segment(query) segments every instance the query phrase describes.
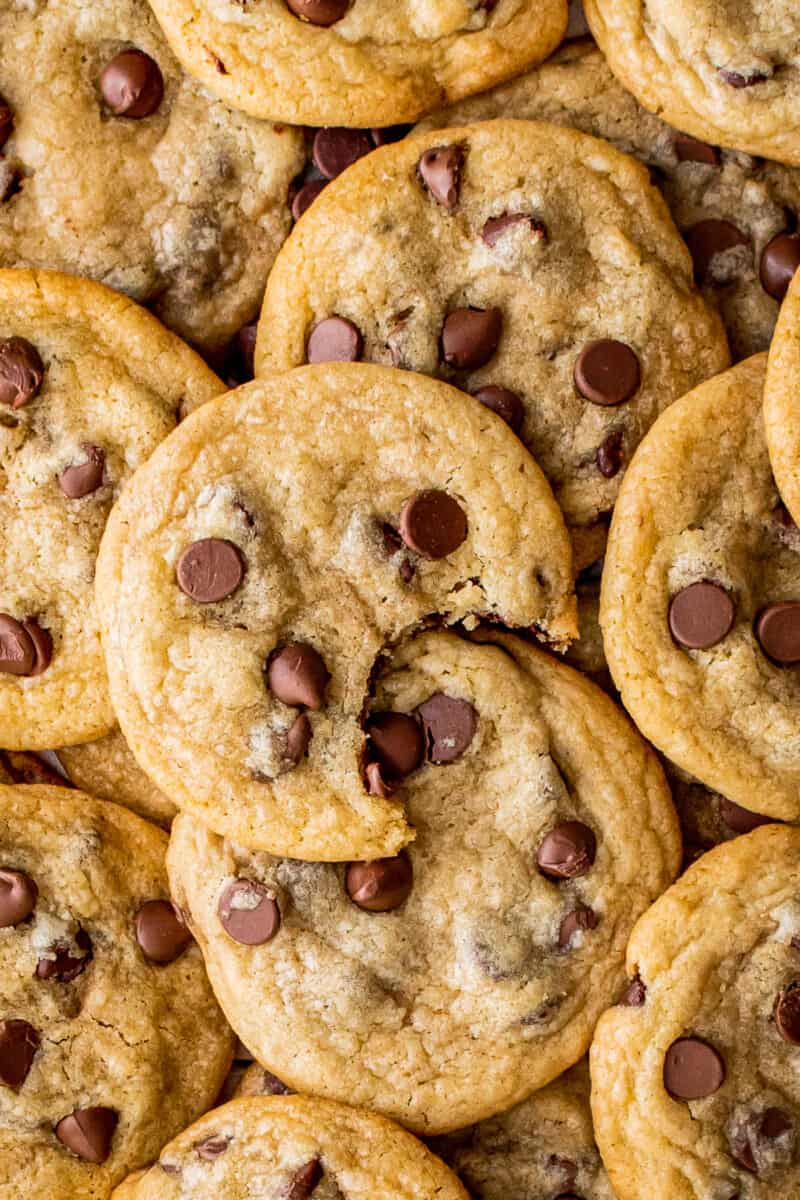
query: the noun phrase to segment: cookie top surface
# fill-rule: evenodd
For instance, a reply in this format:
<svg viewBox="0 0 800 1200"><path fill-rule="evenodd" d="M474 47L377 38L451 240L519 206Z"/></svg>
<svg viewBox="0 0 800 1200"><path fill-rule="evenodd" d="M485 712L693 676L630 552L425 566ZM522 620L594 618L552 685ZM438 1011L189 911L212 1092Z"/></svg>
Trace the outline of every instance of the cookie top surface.
<svg viewBox="0 0 800 1200"><path fill-rule="evenodd" d="M247 1200L257 1194L267 1200L291 1197L295 1200L379 1200L467 1200L465 1191L450 1170L413 1135L377 1115L307 1096L239 1098L205 1115L164 1149L157 1164L144 1174L116 1191L113 1200Z"/></svg>
<svg viewBox="0 0 800 1200"><path fill-rule="evenodd" d="M171 908L164 861L167 838L161 831L120 808L66 788L2 786L0 790L0 943L2 1010L0 1032L0 1193L40 1200L66 1195L77 1200L106 1200L117 1181L156 1156L164 1143L213 1102L230 1060L233 1042L213 997L199 951Z"/></svg>
<svg viewBox="0 0 800 1200"><path fill-rule="evenodd" d="M563 36L568 21L566 0L500 0L492 5L475 0L396 0L390 7L376 0L265 0L256 6L229 0L151 0L151 5L182 64L215 95L253 115L308 125L371 126L412 120L443 103L484 89L547 57Z"/></svg>
<svg viewBox="0 0 800 1200"><path fill-rule="evenodd" d="M536 626L541 636L558 644L576 633L569 540L560 512L539 469L502 420L445 384L377 367L327 364L253 382L190 417L139 473L112 516L98 566L98 597L114 702L126 740L147 772L171 799L242 844L311 859L343 859L395 853L411 835L399 799L390 799L388 783L363 778L365 740L360 718L377 658L401 636L433 615L449 624L479 612L501 617L512 626Z"/></svg>
<svg viewBox="0 0 800 1200"><path fill-rule="evenodd" d="M789 1200L799 1194L800 1168L796 1151L800 1117L797 1000L800 977L800 904L798 900L800 830L771 825L712 850L682 876L636 924L628 949L628 970L633 982L628 1005L613 1008L601 1018L592 1047L592 1105L598 1143L619 1200L639 1200L644 1194L656 1200Z"/></svg>
<svg viewBox="0 0 800 1200"><path fill-rule="evenodd" d="M508 418L537 458L572 526L590 526L612 508L625 465L657 414L673 399L729 363L722 325L694 289L690 257L644 168L609 145L574 130L525 121L496 121L419 135L375 151L331 183L299 222L277 259L265 296L256 354L256 374L339 352L446 378L473 394L492 387L484 403L498 405L497 389L504 389ZM334 315L356 327L359 337L348 347L332 337Z"/></svg>
<svg viewBox="0 0 800 1200"><path fill-rule="evenodd" d="M639 0L583 0L590 27L615 73L646 107L695 137L786 162L800 165L800 15L793 0Z"/></svg>
<svg viewBox="0 0 800 1200"><path fill-rule="evenodd" d="M590 681L517 638L486 633L500 644L473 644L444 631L432 631L400 647L376 682L367 723L386 760L385 743L378 740L388 715L411 723L418 713L429 742L428 762L406 780L406 804L417 837L402 855L378 863L318 864L247 852L183 813L174 822L168 861L172 889L204 952L210 977L230 1022L260 1063L290 1087L374 1108L423 1133L453 1130L506 1109L577 1061L585 1050L598 1015L618 995L625 942L635 919L675 875L680 855L676 820L661 768L622 713Z"/></svg>
<svg viewBox="0 0 800 1200"><path fill-rule="evenodd" d="M168 826L176 812L176 807L156 786L138 765L119 728L115 727L109 734L98 740L60 749L58 756L74 785L100 798L113 801L162 826Z"/></svg>
<svg viewBox="0 0 800 1200"><path fill-rule="evenodd" d="M719 310L724 322L735 360L768 349L786 280L780 270L787 253L800 246L800 239L781 240L787 229L787 213L800 211L800 172L791 167L695 141L648 112L614 77L602 53L590 42L567 45L546 63L489 92L468 99L427 118L419 128L431 129L495 118L521 118L556 122L611 141L618 149L636 156L648 167L693 255L696 279L706 301Z"/></svg>
<svg viewBox="0 0 800 1200"><path fill-rule="evenodd" d="M795 274L782 307L770 352L764 398L764 416L768 448L773 471L784 502L795 520L800 520L800 416L798 409L796 382L800 368L800 278Z"/></svg>
<svg viewBox="0 0 800 1200"><path fill-rule="evenodd" d="M93 595L95 559L107 516L125 481L175 425L180 413L220 392L223 386L198 356L130 300L98 284L50 272L0 271L0 746L15 749L42 749L101 736L116 723L108 696Z"/></svg>
<svg viewBox="0 0 800 1200"><path fill-rule="evenodd" d="M780 502L767 455L761 406L766 356L753 357L686 396L661 417L640 448L625 480L612 523L602 581L601 620L608 663L624 703L645 735L680 766L739 805L783 819L799 819L800 748L796 737L800 683L791 642L800 594L800 534Z"/></svg>
<svg viewBox="0 0 800 1200"><path fill-rule="evenodd" d="M78 0L15 2L0 10L0 92L14 119L10 132L5 124L0 193L0 265L51 268L94 278L152 306L159 317L188 340L206 347L218 346L255 315L272 260L290 225L288 189L304 160L302 132L260 122L228 109L182 72L145 0L94 0L90 7Z"/></svg>

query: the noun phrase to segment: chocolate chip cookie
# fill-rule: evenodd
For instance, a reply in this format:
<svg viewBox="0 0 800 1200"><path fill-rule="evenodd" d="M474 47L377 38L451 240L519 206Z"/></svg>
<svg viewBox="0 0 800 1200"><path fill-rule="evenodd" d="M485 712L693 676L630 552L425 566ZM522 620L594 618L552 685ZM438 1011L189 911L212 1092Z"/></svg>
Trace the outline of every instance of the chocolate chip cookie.
<svg viewBox="0 0 800 1200"><path fill-rule="evenodd" d="M773 471L784 502L795 521L800 519L800 413L797 398L797 380L800 367L800 278L795 276L790 286L781 311L769 357L767 378L764 395L764 416L768 449Z"/></svg>
<svg viewBox="0 0 800 1200"><path fill-rule="evenodd" d="M114 1200L236 1200L309 1200L396 1200L467 1200L466 1192L451 1171L417 1139L393 1123L378 1116L324 1100L297 1097L239 1098L207 1114L165 1147L155 1165L114 1192Z"/></svg>
<svg viewBox="0 0 800 1200"><path fill-rule="evenodd" d="M377 0L263 0L256 4L225 0L151 0L151 5L184 68L227 104L259 117L317 126L377 126L412 120L450 100L478 92L547 57L561 39L567 26L567 0L425 0L399 0L388 6Z"/></svg>
<svg viewBox="0 0 800 1200"><path fill-rule="evenodd" d="M107 516L125 481L176 424L180 414L221 391L223 386L197 355L130 300L98 284L55 273L13 270L0 272L0 746L11 749L44 749L101 737L116 724L107 691L93 592L95 559Z"/></svg>
<svg viewBox="0 0 800 1200"><path fill-rule="evenodd" d="M523 121L496 121L416 136L374 151L329 185L294 229L277 260L267 288L256 352L256 373L324 360L365 359L449 379L501 415L534 454L551 483L571 527L591 528L612 508L624 470L639 440L662 408L698 382L728 365L728 350L721 324L693 287L691 261L660 196L642 166L605 143L570 129Z"/></svg>
<svg viewBox="0 0 800 1200"><path fill-rule="evenodd" d="M608 664L623 701L643 733L678 765L739 806L777 818L800 820L800 746L796 734L800 703L800 533L780 501L767 454L761 405L766 355L749 359L686 396L664 413L640 447L623 484L611 528L602 580L601 621Z"/></svg>
<svg viewBox="0 0 800 1200"><path fill-rule="evenodd" d="M639 919L626 953L630 983L621 1004L601 1017L592 1047L592 1106L598 1143L619 1200L793 1200L800 1188L798 1050L800 1043L800 830L771 825L716 848L702 858Z"/></svg>
<svg viewBox="0 0 800 1200"><path fill-rule="evenodd" d="M698 141L675 130L645 110L613 76L602 54L590 43L569 44L545 64L493 90L430 116L419 128L431 129L502 117L547 120L605 138L647 166L692 254L696 280L706 300L720 312L736 360L767 349L789 278L800 259L800 239L795 232L800 208L800 172L793 168Z"/></svg>
<svg viewBox="0 0 800 1200"><path fill-rule="evenodd" d="M60 749L58 755L71 781L78 787L102 799L113 801L162 826L169 826L177 808L156 786L138 765L119 728L115 727L109 734L98 740Z"/></svg>
<svg viewBox="0 0 800 1200"><path fill-rule="evenodd" d="M535 626L540 637L560 646L576 633L569 540L560 512L538 467L501 419L441 382L378 367L326 364L254 382L187 419L133 481L111 518L98 563L97 593L114 702L124 734L141 765L170 799L243 845L304 858L336 860L396 853L411 836L395 780L373 778L361 717L375 663L402 635L431 618L450 624L482 613L516 626Z"/></svg>
<svg viewBox="0 0 800 1200"><path fill-rule="evenodd" d="M152 1161L166 1141L212 1104L230 1062L234 1044L207 982L201 955L179 913L171 904L164 865L166 835L125 810L69 789L38 786L0 787L0 995L0 1193L29 1200L104 1200L129 1172Z"/></svg>
<svg viewBox="0 0 800 1200"><path fill-rule="evenodd" d="M482 633L479 644L436 629L400 646L374 684L365 719L375 779L406 778L407 813L417 837L400 855L339 865L305 862L248 851L183 813L174 822L168 861L173 893L203 949L210 977L230 1022L258 1060L286 1086L374 1108L427 1135L452 1130L505 1110L560 1074L585 1053L595 1021L621 988L624 947L634 920L677 873L680 856L678 828L665 780L655 757L615 705L582 676L512 635Z"/></svg>
<svg viewBox="0 0 800 1200"><path fill-rule="evenodd" d="M93 278L148 304L167 325L206 350L223 343L256 314L269 268L291 224L289 186L305 160L302 132L249 118L228 109L182 72L145 0L59 0L58 5L36 0L3 5L0 14L0 189L0 266L46 267Z"/></svg>
<svg viewBox="0 0 800 1200"><path fill-rule="evenodd" d="M623 0L583 0L591 29L617 78L648 108L693 137L800 166L800 14L793 0Z"/></svg>

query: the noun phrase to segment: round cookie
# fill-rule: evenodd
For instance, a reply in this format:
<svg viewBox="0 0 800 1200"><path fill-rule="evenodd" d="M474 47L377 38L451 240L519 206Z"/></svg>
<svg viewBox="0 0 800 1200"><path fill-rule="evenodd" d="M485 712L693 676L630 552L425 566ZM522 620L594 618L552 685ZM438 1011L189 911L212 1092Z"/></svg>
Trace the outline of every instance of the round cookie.
<svg viewBox="0 0 800 1200"><path fill-rule="evenodd" d="M503 414L534 454L551 483L570 526L593 527L613 506L625 465L657 414L685 390L726 366L730 358L721 324L693 288L691 260L644 168L609 145L570 129L524 121L496 121L419 135L374 151L329 185L296 227L279 255L268 283L256 347L256 374L323 358L359 357L449 379Z"/></svg>
<svg viewBox="0 0 800 1200"><path fill-rule="evenodd" d="M419 129L432 129L501 117L552 121L606 139L622 151L636 156L649 169L693 255L696 279L706 301L720 311L735 360L768 349L789 271L800 256L800 240L791 233L800 211L800 172L791 167L695 141L646 111L614 77L604 57L591 42L568 45L546 63L501 86L426 118Z"/></svg>
<svg viewBox="0 0 800 1200"><path fill-rule="evenodd" d="M114 727L115 719L108 695L93 592L95 558L108 514L124 482L175 426L181 414L223 390L222 384L195 353L128 299L100 285L54 272L0 271L0 659L0 746L9 749L42 749L98 738Z"/></svg>
<svg viewBox="0 0 800 1200"><path fill-rule="evenodd" d="M592 31L615 74L645 107L694 137L800 166L800 14L793 0L619 0L584 0L584 8Z"/></svg>
<svg viewBox="0 0 800 1200"><path fill-rule="evenodd" d="M764 417L768 450L775 478L783 500L794 520L800 520L800 406L798 402L796 383L800 366L800 276L795 275L791 283L779 317L769 357L766 383L764 393Z"/></svg>
<svg viewBox="0 0 800 1200"><path fill-rule="evenodd" d="M412 120L448 101L478 92L547 57L561 40L567 25L567 0L498 0L489 4L480 0L398 0L389 7L378 0L268 0L250 9L232 0L151 0L151 5L171 45L187 71L228 104L253 115L303 125L334 126L386 126Z"/></svg>
<svg viewBox="0 0 800 1200"><path fill-rule="evenodd" d="M394 854L413 836L389 779L371 778L360 717L377 658L403 635L432 617L451 624L483 613L517 626L535 626L538 636L560 647L577 633L569 541L561 514L538 467L500 419L442 382L377 367L327 364L253 382L188 418L139 472L112 515L98 561L97 592L114 703L124 735L143 769L174 802L239 843L301 858L333 860Z"/></svg>
<svg viewBox="0 0 800 1200"><path fill-rule="evenodd" d="M302 132L260 122L228 109L182 72L145 0L94 0L89 8L81 0L3 4L0 14L0 80L3 156L0 162L0 265L51 268L96 279L150 306L167 325L206 350L221 345L256 314L271 263L291 224L289 188L305 159Z"/></svg>
<svg viewBox="0 0 800 1200"><path fill-rule="evenodd" d="M591 1049L592 1105L597 1141L619 1200L786 1200L793 1200L800 1187L800 1161L796 1153L800 1116L797 1061L800 1027L797 1017L797 991L800 986L800 906L798 899L800 830L772 825L720 846L703 856L637 923L628 948L627 963L631 983L622 1003L601 1017Z"/></svg>
<svg viewBox="0 0 800 1200"><path fill-rule="evenodd" d="M162 826L169 826L177 808L156 786L138 765L118 727L103 738L71 747L59 749L58 756L73 784L103 799L113 801Z"/></svg>
<svg viewBox="0 0 800 1200"><path fill-rule="evenodd" d="M70 1200L106 1200L114 1186L132 1170L151 1162L164 1143L212 1103L230 1062L234 1043L217 1007L197 948L171 905L164 864L167 836L123 809L69 789L38 786L0 787L0 996L0 1194L36 1200L70 1196Z"/></svg>
<svg viewBox="0 0 800 1200"><path fill-rule="evenodd" d="M260 1196L306 1200L313 1195L316 1200L467 1200L466 1192L451 1171L413 1135L377 1115L323 1100L297 1096L237 1099L207 1114L164 1148L157 1164L115 1191L113 1200L204 1200L212 1195L217 1200L246 1200Z"/></svg>
<svg viewBox="0 0 800 1200"><path fill-rule="evenodd" d="M203 949L210 978L230 1022L257 1059L287 1087L367 1106L426 1134L446 1132L503 1111L560 1074L586 1051L597 1016L620 993L624 947L634 920L676 875L680 857L678 825L660 766L620 711L589 680L509 634L482 634L483 645L433 630L399 647L374 685L366 722L381 767L408 749L416 726L425 734L425 761L407 780L407 810L417 838L399 857L335 864L300 862L245 850L183 813L174 821L168 860L172 891Z"/></svg>

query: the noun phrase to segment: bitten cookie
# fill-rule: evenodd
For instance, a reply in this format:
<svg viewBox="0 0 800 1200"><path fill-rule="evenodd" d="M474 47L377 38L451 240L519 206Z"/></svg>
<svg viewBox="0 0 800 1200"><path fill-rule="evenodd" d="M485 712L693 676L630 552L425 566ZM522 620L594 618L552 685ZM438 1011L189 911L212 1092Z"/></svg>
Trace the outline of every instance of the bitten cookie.
<svg viewBox="0 0 800 1200"><path fill-rule="evenodd" d="M114 1186L132 1170L151 1162L167 1140L212 1104L232 1056L233 1040L213 997L197 947L170 902L164 863L167 836L123 809L69 789L35 786L0 788L0 1150L0 1195L28 1200L106 1200Z"/></svg>
<svg viewBox="0 0 800 1200"><path fill-rule="evenodd" d="M570 129L524 121L496 121L411 137L367 155L326 188L294 230L277 259L268 284L256 347L256 373L327 359L362 359L447 378L503 416L534 454L551 483L570 526L592 527L613 508L622 475L635 447L660 411L685 391L729 364L722 324L693 287L691 260L661 197L642 166L605 143Z"/></svg>
<svg viewBox="0 0 800 1200"><path fill-rule="evenodd" d="M770 351L764 397L764 417L768 450L775 478L783 499L794 520L800 520L800 403L796 384L800 373L800 277L795 275L783 304Z"/></svg>
<svg viewBox="0 0 800 1200"><path fill-rule="evenodd" d="M569 540L561 515L539 468L500 418L442 383L382 368L339 364L314 367L250 383L187 419L138 474L112 515L98 562L97 592L114 703L124 735L142 766L169 798L238 843L300 858L335 860L395 853L412 835L391 778L377 779L366 762L362 712L376 660L401 637L433 616L449 624L481 612L516 626L534 625L542 638L560 646L576 633Z"/></svg>
<svg viewBox="0 0 800 1200"><path fill-rule="evenodd" d="M796 165L800 162L800 15L794 0L633 0L584 0L585 12L594 35L618 78L649 109L694 137Z"/></svg>
<svg viewBox="0 0 800 1200"><path fill-rule="evenodd" d="M0 175L0 265L51 268L96 279L150 305L166 324L204 349L221 345L256 314L268 270L291 224L289 186L305 162L302 132L250 119L223 106L180 70L145 0L59 0L58 4L34 0L30 3L6 3L0 10Z"/></svg>
<svg viewBox="0 0 800 1200"><path fill-rule="evenodd" d="M591 1050L592 1104L597 1140L615 1190L621 1200L793 1200L800 1189L798 1049L800 1045L800 917L800 830L772 825L714 849L693 866L636 924L626 959L631 983L621 1004L601 1017Z"/></svg>
<svg viewBox="0 0 800 1200"><path fill-rule="evenodd" d="M800 695L800 534L780 501L767 456L761 402L767 356L754 357L685 396L660 418L639 449L623 485L612 522L602 580L601 622L608 665L624 702L642 732L673 761L707 785L743 807L788 821L800 819L800 744L797 737Z"/></svg>
<svg viewBox="0 0 800 1200"><path fill-rule="evenodd" d="M210 977L231 1024L258 1060L287 1086L376 1109L425 1134L450 1131L505 1110L560 1074L586 1051L597 1016L620 994L625 943L635 919L675 876L680 856L677 822L659 763L618 708L585 678L519 639L494 633L484 645L432 630L398 649L376 682L365 720L378 773L406 772L407 812L417 837L400 856L338 865L303 862L245 850L183 813L174 822L168 861L173 893L203 949Z"/></svg>
<svg viewBox="0 0 800 1200"><path fill-rule="evenodd" d="M156 786L138 765L118 727L104 737L94 741L59 749L58 755L72 783L102 799L111 800L162 826L169 826L177 808Z"/></svg>
<svg viewBox="0 0 800 1200"><path fill-rule="evenodd" d="M443 103L484 89L547 57L562 38L567 25L567 0L397 0L388 6L379 0L263 0L257 5L240 4L235 0L151 0L152 7L183 66L226 103L257 116L304 125L337 126L387 125L412 120Z"/></svg>
<svg viewBox="0 0 800 1200"><path fill-rule="evenodd" d="M223 390L222 384L197 355L129 299L97 284L53 272L0 271L0 685L0 746L9 749L44 749L100 737L116 724L107 691L93 591L95 559L108 514L126 480L176 424L181 414Z"/></svg>

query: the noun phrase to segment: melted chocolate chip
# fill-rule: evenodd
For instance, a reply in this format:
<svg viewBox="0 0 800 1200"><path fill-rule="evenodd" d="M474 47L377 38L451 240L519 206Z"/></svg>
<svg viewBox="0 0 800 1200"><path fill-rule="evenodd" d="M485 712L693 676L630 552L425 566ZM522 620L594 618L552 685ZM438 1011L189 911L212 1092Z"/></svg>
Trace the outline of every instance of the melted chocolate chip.
<svg viewBox="0 0 800 1200"><path fill-rule="evenodd" d="M213 1161L225 1153L230 1143L230 1139L228 1137L216 1135L211 1135L194 1145L195 1152L200 1159L204 1161Z"/></svg>
<svg viewBox="0 0 800 1200"><path fill-rule="evenodd" d="M36 1029L25 1020L12 1019L0 1022L0 1081L7 1087L18 1090L25 1082L40 1044L40 1037Z"/></svg>
<svg viewBox="0 0 800 1200"><path fill-rule="evenodd" d="M332 316L317 323L312 329L308 337L306 357L309 364L328 362L355 362L361 359L363 352L363 338L361 332L351 321L339 316Z"/></svg>
<svg viewBox="0 0 800 1200"><path fill-rule="evenodd" d="M305 713L301 713L296 718L286 733L286 757L289 762L296 765L306 756L312 737L312 728L309 719Z"/></svg>
<svg viewBox="0 0 800 1200"><path fill-rule="evenodd" d="M360 908L370 912L385 912L395 910L408 898L413 886L413 871L411 863L407 856L402 853L398 856L368 861L350 863L346 871L345 884L350 899Z"/></svg>
<svg viewBox="0 0 800 1200"><path fill-rule="evenodd" d="M163 98L164 88L163 78L159 66L149 55L138 49L131 49L120 53L110 60L101 73L99 84L103 100L115 115L138 119L150 116L158 109Z"/></svg>
<svg viewBox="0 0 800 1200"><path fill-rule="evenodd" d="M696 224L684 232L684 237L693 259L695 278L698 283L715 282L723 282L715 277L716 259L721 255L737 247L750 245L749 237L729 221L716 219L707 219Z"/></svg>
<svg viewBox="0 0 800 1200"><path fill-rule="evenodd" d="M603 406L615 406L631 399L639 389L641 382L639 359L632 349L624 343L610 339L600 339L587 344L580 353L574 367L574 382L579 393L591 402Z"/></svg>
<svg viewBox="0 0 800 1200"><path fill-rule="evenodd" d="M35 648L32 640L22 623L5 613L0 613L0 672L17 676L28 676L32 673L36 660Z"/></svg>
<svg viewBox="0 0 800 1200"><path fill-rule="evenodd" d="M425 759L425 742L420 724L412 717L406 714L393 712L379 712L371 715L365 725L371 754L392 779L401 780L417 769Z"/></svg>
<svg viewBox="0 0 800 1200"><path fill-rule="evenodd" d="M719 815L729 829L738 834L747 834L759 826L773 822L774 818L755 813L740 806L724 797L719 797Z"/></svg>
<svg viewBox="0 0 800 1200"><path fill-rule="evenodd" d="M456 144L431 148L423 153L418 164L418 173L424 185L438 204L450 211L454 210L458 204L461 182L461 175L464 159L464 149Z"/></svg>
<svg viewBox="0 0 800 1200"><path fill-rule="evenodd" d="M13 132L14 118L13 111L5 98L0 95L0 149L4 146Z"/></svg>
<svg viewBox="0 0 800 1200"><path fill-rule="evenodd" d="M717 148L683 133L676 133L673 138L673 147L679 162L690 162L703 164L716 167L720 165L720 155Z"/></svg>
<svg viewBox="0 0 800 1200"><path fill-rule="evenodd" d="M596 451L596 462L602 477L610 479L617 475L622 465L623 459L622 445L623 441L623 433L620 429L610 433Z"/></svg>
<svg viewBox="0 0 800 1200"><path fill-rule="evenodd" d="M8 405L13 409L19 409L32 400L40 390L44 376L44 366L36 348L26 339L18 337L0 339L0 403Z"/></svg>
<svg viewBox="0 0 800 1200"><path fill-rule="evenodd" d="M560 924L558 940L559 949L568 949L577 932L595 929L600 920L591 908L582 905L566 915Z"/></svg>
<svg viewBox="0 0 800 1200"><path fill-rule="evenodd" d="M105 454L101 447L85 443L82 448L85 456L84 462L67 466L59 475L58 480L61 490L66 497L72 499L81 499L91 494L102 486L105 463Z"/></svg>
<svg viewBox="0 0 800 1200"><path fill-rule="evenodd" d="M723 586L707 581L699 581L688 586L676 594L669 603L668 622L672 636L681 647L688 649L707 649L719 643L731 632L735 618L735 604Z"/></svg>
<svg viewBox="0 0 800 1200"><path fill-rule="evenodd" d="M725 1067L722 1059L716 1050L706 1042L690 1037L676 1040L669 1048L664 1059L663 1075L664 1087L674 1099L689 1100L704 1098L713 1094L721 1087L725 1077Z"/></svg>
<svg viewBox="0 0 800 1200"><path fill-rule="evenodd" d="M594 832L585 824L575 821L568 821L555 826L544 838L537 852L537 863L541 872L547 876L557 879L570 879L582 876L589 872L594 863L596 855L596 838Z"/></svg>
<svg viewBox="0 0 800 1200"><path fill-rule="evenodd" d="M298 221L312 203L327 185L327 179L313 179L305 182L294 192L291 201L291 213L294 221Z"/></svg>
<svg viewBox="0 0 800 1200"><path fill-rule="evenodd" d="M507 231L522 225L527 225L532 240L536 241L545 240L547 235L546 225L529 214L521 213L505 213L500 216L488 219L483 226L481 237L485 244L493 248Z"/></svg>
<svg viewBox="0 0 800 1200"><path fill-rule="evenodd" d="M115 1111L106 1107L90 1107L85 1109L78 1109L58 1122L55 1131L58 1140L69 1150L79 1157L89 1162L97 1164L104 1162L110 1154L111 1143L119 1118Z"/></svg>
<svg viewBox="0 0 800 1200"><path fill-rule="evenodd" d="M35 973L36 978L42 980L54 980L61 983L71 982L81 974L93 959L93 949L90 937L83 929L78 929L74 939L74 946L83 953L75 954L72 946L58 943L51 947L50 956L39 958Z"/></svg>
<svg viewBox="0 0 800 1200"><path fill-rule="evenodd" d="M755 635L763 651L772 661L781 666L793 666L800 662L800 602L786 601L771 604L762 609L757 616L755 624Z"/></svg>
<svg viewBox="0 0 800 1200"><path fill-rule="evenodd" d="M800 982L794 981L781 990L776 999L773 1014L776 1026L784 1040L795 1045L800 1045Z"/></svg>
<svg viewBox="0 0 800 1200"><path fill-rule="evenodd" d="M757 71L745 73L726 68L718 68L718 73L723 80L730 86L736 89L749 88L765 81L769 78L769 75L762 72Z"/></svg>
<svg viewBox="0 0 800 1200"><path fill-rule="evenodd" d="M418 707L417 713L421 721L427 747L427 755L430 762L437 765L454 762L467 751L475 735L478 725L478 713L470 702L440 692L434 694Z"/></svg>
<svg viewBox="0 0 800 1200"><path fill-rule="evenodd" d="M244 563L239 549L230 541L218 538L203 538L185 548L178 561L176 571L177 582L182 591L197 603L204 604L222 601L234 593L240 585L244 576Z"/></svg>
<svg viewBox="0 0 800 1200"><path fill-rule="evenodd" d="M296 1171L285 1193L285 1200L308 1200L322 1179L323 1175L323 1169L319 1159L313 1159L306 1163Z"/></svg>
<svg viewBox="0 0 800 1200"><path fill-rule="evenodd" d="M751 1173L757 1174L771 1165L770 1160L774 1154L774 1148L771 1144L793 1131L793 1123L789 1114L778 1108L772 1107L760 1112L752 1113L734 1123L729 1139L731 1153L736 1162Z"/></svg>
<svg viewBox="0 0 800 1200"><path fill-rule="evenodd" d="M0 869L0 927L11 927L21 924L34 910L38 897L38 887L34 880L22 871L7 869Z"/></svg>
<svg viewBox="0 0 800 1200"><path fill-rule="evenodd" d="M287 6L294 15L311 24L322 27L329 27L342 19L348 11L350 0L286 0Z"/></svg>
<svg viewBox="0 0 800 1200"><path fill-rule="evenodd" d="M151 900L143 903L137 911L135 921L135 932L137 941L144 955L149 961L160 964L170 963L179 957L192 941L192 936L178 910L171 902L164 900Z"/></svg>
<svg viewBox="0 0 800 1200"><path fill-rule="evenodd" d="M629 983L619 1002L620 1005L626 1007L641 1007L645 1004L647 991L646 986L637 974Z"/></svg>
<svg viewBox="0 0 800 1200"><path fill-rule="evenodd" d="M429 489L418 493L404 502L401 510L399 532L404 543L411 549L429 559L436 560L450 555L463 543L467 535L467 518L461 506L452 496L441 490Z"/></svg>
<svg viewBox="0 0 800 1200"><path fill-rule="evenodd" d="M335 178L356 161L373 149L373 143L366 131L358 129L333 127L327 127L316 130L312 145L312 159L314 164L324 177L329 180Z"/></svg>
<svg viewBox="0 0 800 1200"><path fill-rule="evenodd" d="M497 307L485 310L474 308L460 308L449 313L444 322L441 335L442 354L446 363L459 370L470 370L485 365L494 354L498 346L502 330L502 313Z"/></svg>
<svg viewBox="0 0 800 1200"><path fill-rule="evenodd" d="M301 706L316 712L323 707L330 675L320 654L310 645L303 643L290 643L277 650L271 657L267 666L267 682L270 690L278 700L290 706Z"/></svg>
<svg viewBox="0 0 800 1200"><path fill-rule="evenodd" d="M495 385L488 385L472 393L481 404L490 409L503 419L515 433L519 433L522 427L524 419L524 407L522 401L516 393L506 388Z"/></svg>
<svg viewBox="0 0 800 1200"><path fill-rule="evenodd" d="M281 923L280 909L265 887L256 881L246 878L239 878L225 886L218 903L218 914L223 928L234 941L244 945L261 945L273 939L279 931Z"/></svg>
<svg viewBox="0 0 800 1200"><path fill-rule="evenodd" d="M800 234L782 233L770 241L763 250L760 265L760 280L765 291L776 300L783 301L792 279L800 263Z"/></svg>

